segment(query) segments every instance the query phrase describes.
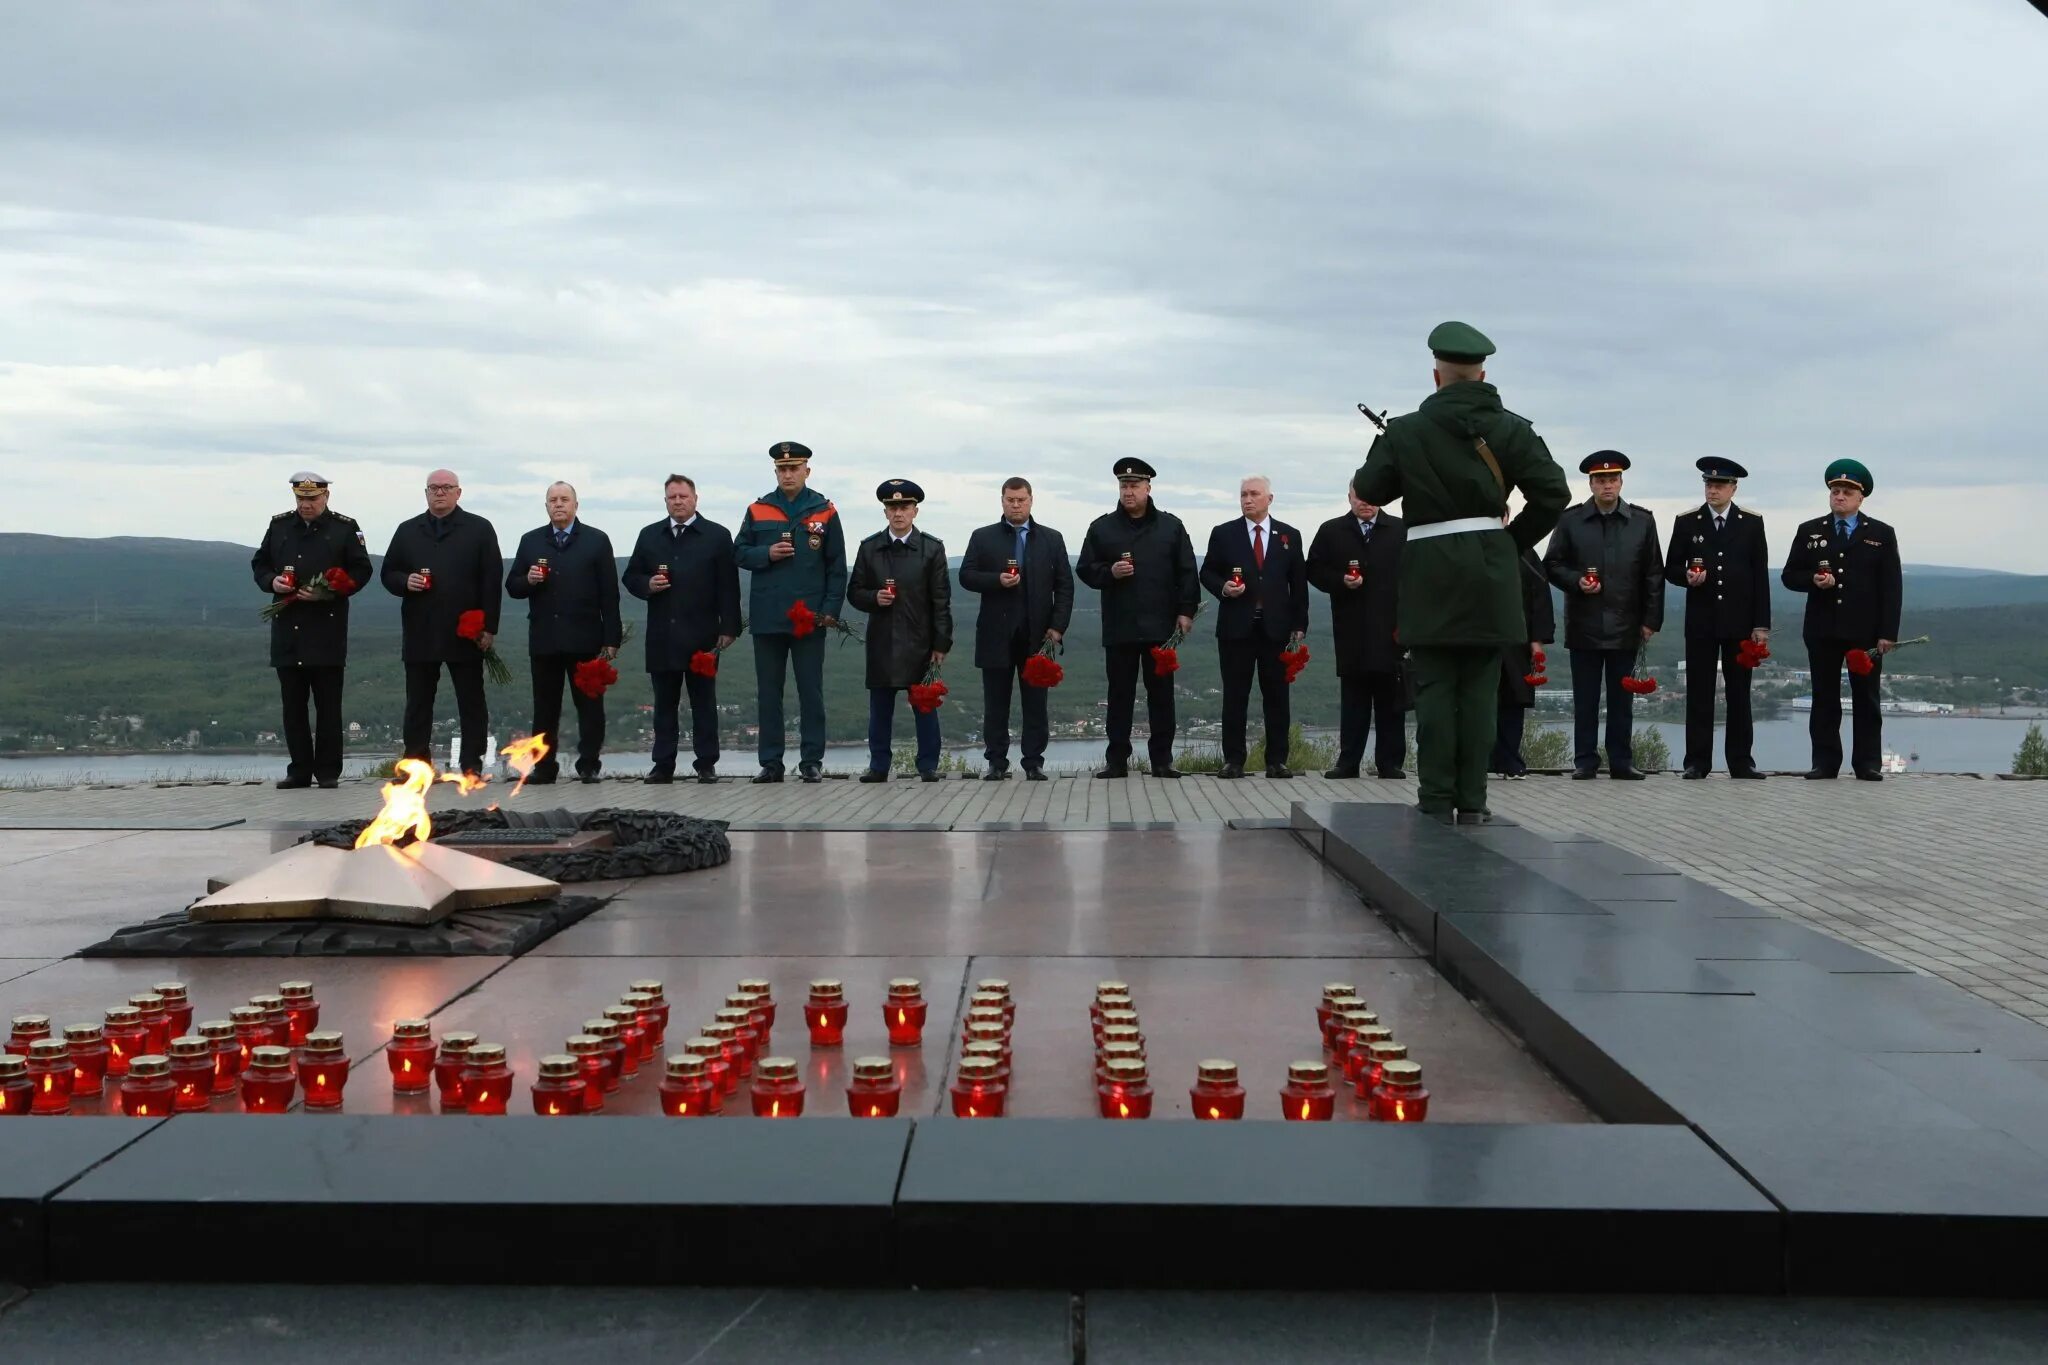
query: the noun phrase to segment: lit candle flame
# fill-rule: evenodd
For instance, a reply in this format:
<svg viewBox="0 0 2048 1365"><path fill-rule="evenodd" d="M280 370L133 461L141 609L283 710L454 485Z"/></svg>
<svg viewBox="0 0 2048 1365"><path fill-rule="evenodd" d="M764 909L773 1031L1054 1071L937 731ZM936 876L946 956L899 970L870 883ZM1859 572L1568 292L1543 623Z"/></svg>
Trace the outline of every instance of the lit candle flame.
<svg viewBox="0 0 2048 1365"><path fill-rule="evenodd" d="M881 1116L881 1110L878 1104L871 1104L869 1117L877 1117Z"/></svg>
<svg viewBox="0 0 2048 1365"><path fill-rule="evenodd" d="M518 781L509 795L518 796L534 768L551 751L545 735L534 735L522 740L516 740L499 751L506 759L508 764L518 775Z"/></svg>
<svg viewBox="0 0 2048 1365"><path fill-rule="evenodd" d="M1310 1118L1311 1106L1309 1100L1305 1099L1301 1103L1300 1114L1300 1118L1305 1121Z"/></svg>
<svg viewBox="0 0 2048 1365"><path fill-rule="evenodd" d="M1211 1106L1208 1111L1210 1120L1218 1120L1222 1116L1219 1107Z"/></svg>
<svg viewBox="0 0 2048 1365"><path fill-rule="evenodd" d="M967 1116L971 1118L978 1117L978 1110L970 1103L967 1112Z"/></svg>
<svg viewBox="0 0 2048 1365"><path fill-rule="evenodd" d="M897 1022L899 1026L904 1026L907 1022L907 1011L899 1007L897 1014Z"/></svg>
<svg viewBox="0 0 2048 1365"><path fill-rule="evenodd" d="M1119 1100L1118 1108L1119 1118L1127 1118L1130 1112L1128 1104Z"/></svg>
<svg viewBox="0 0 2048 1365"><path fill-rule="evenodd" d="M779 1099L771 1100L771 1108L768 1116L772 1118L780 1117L780 1103Z"/></svg>
<svg viewBox="0 0 2048 1365"><path fill-rule="evenodd" d="M1396 1121L1405 1121L1405 1102L1396 1100L1394 1107L1394 1115Z"/></svg>

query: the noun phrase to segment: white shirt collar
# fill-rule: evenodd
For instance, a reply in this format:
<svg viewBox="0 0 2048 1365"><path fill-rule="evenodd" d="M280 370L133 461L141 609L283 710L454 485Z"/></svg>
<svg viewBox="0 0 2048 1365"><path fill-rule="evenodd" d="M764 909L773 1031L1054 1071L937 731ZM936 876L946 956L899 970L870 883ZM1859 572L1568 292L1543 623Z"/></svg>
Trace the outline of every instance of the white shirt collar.
<svg viewBox="0 0 2048 1365"><path fill-rule="evenodd" d="M669 517L669 524L672 529L680 527L685 528L695 523L699 518L699 514L693 512L691 516L685 521L679 522L672 516Z"/></svg>
<svg viewBox="0 0 2048 1365"><path fill-rule="evenodd" d="M1271 518L1267 517L1261 520L1256 520L1249 518L1244 518L1249 536L1253 527L1262 528L1264 532L1264 538L1269 542L1272 538Z"/></svg>

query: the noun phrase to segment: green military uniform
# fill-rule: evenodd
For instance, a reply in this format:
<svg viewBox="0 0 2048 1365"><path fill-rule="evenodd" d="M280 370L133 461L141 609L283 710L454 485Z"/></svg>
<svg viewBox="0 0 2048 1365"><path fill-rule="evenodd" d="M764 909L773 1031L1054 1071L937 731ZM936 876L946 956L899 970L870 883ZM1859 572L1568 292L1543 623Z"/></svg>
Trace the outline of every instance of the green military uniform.
<svg viewBox="0 0 2048 1365"><path fill-rule="evenodd" d="M1353 479L1357 497L1379 506L1401 499L1408 526L1397 607L1398 641L1410 653L1418 728L1419 807L1430 814L1485 816L1487 767L1495 736L1500 650L1528 640L1521 597L1520 556L1550 531L1571 499L1565 476L1526 419L1504 409L1494 386L1477 380L1444 383L1412 414L1392 419ZM1439 360L1476 366L1496 349L1488 338L1464 323L1446 322L1431 332L1428 345ZM1507 528L1501 528L1509 489L1521 489L1526 506Z"/></svg>

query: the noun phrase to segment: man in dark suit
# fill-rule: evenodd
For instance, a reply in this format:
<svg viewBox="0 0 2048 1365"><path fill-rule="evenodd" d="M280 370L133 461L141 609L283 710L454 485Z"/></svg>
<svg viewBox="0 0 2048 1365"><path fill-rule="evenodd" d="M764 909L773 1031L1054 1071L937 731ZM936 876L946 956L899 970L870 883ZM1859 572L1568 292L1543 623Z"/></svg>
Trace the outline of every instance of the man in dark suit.
<svg viewBox="0 0 2048 1365"><path fill-rule="evenodd" d="M1308 586L1305 543L1297 529L1270 517L1273 492L1266 476L1247 476L1240 485L1241 517L1213 528L1199 576L1202 586L1219 599L1216 636L1223 687L1222 745L1224 762L1219 779L1242 778L1247 754L1247 714L1252 680L1256 673L1263 705L1268 778L1285 779L1294 775L1286 765L1291 726L1288 687L1281 651L1304 638L1308 622Z"/></svg>
<svg viewBox="0 0 2048 1365"><path fill-rule="evenodd" d="M460 509L461 483L452 471L440 469L427 476L425 513L397 526L381 567L380 578L387 591L401 598L402 648L406 686L403 734L405 756L432 762L432 727L440 671L445 665L456 694L461 733L459 763L462 772L480 777L489 722L482 657L497 636L502 598L502 560L494 529L488 520ZM457 633L462 614L473 610L482 612L482 634L466 639Z"/></svg>
<svg viewBox="0 0 2048 1365"><path fill-rule="evenodd" d="M1764 519L1732 504L1738 480L1748 475L1740 464L1722 457L1706 457L1695 462L1704 478L1705 504L1675 519L1664 568L1665 582L1685 589L1686 738L1682 777L1703 780L1711 769L1717 667L1726 683L1725 752L1730 778L1761 780L1765 775L1754 765L1750 669L1737 661L1741 644L1768 641L1771 623L1770 585Z"/></svg>
<svg viewBox="0 0 2048 1365"><path fill-rule="evenodd" d="M580 522L576 492L571 484L559 481L549 486L545 498L549 523L522 535L506 580L506 592L529 603L528 645L533 697L532 733L545 738L549 749L535 765L527 781L544 784L557 780L561 748L560 728L563 685L569 684L579 724L577 770L581 782L598 782L606 724L602 692L592 696L572 685L575 666L595 658L615 659L621 640L617 568L608 534Z"/></svg>
<svg viewBox="0 0 2048 1365"><path fill-rule="evenodd" d="M1528 766L1521 755L1528 711L1535 707L1536 685L1528 679L1544 677L1544 668L1535 663L1536 650L1555 639L1555 618L1550 586L1541 562L1532 549L1521 554L1523 572L1521 585L1527 642L1502 647L1496 739L1488 770L1510 780L1525 780Z"/></svg>
<svg viewBox="0 0 2048 1365"><path fill-rule="evenodd" d="M337 787L343 760L341 705L346 658L350 597L368 583L372 569L362 533L354 519L328 508L328 479L316 473L300 472L291 477L296 507L273 517L252 558L252 571L260 589L290 603L271 620L270 659L280 681L283 707L282 724L289 755L287 775L275 785L283 789ZM338 591L324 576L338 569L352 586ZM315 718L308 722L309 701Z"/></svg>
<svg viewBox="0 0 2048 1365"><path fill-rule="evenodd" d="M690 703L694 767L699 783L714 784L720 751L716 690L717 659L741 632L738 567L731 532L697 513L697 487L687 475L671 474L663 487L668 516L641 530L622 578L628 593L649 602L646 633L646 666L653 688L654 747L647 783L670 784L679 749L679 708L686 687ZM699 651L714 655L708 674L690 667Z"/></svg>
<svg viewBox="0 0 2048 1365"><path fill-rule="evenodd" d="M1002 520L971 533L960 569L961 587L982 596L976 625L975 664L983 674L986 781L1006 780L1009 775L1010 709L1013 685L1021 688L1022 724L1021 765L1028 781L1044 781L1043 758L1049 737L1048 690L1020 681L1021 666L1046 643L1058 646L1071 620L1075 583L1061 533L1032 519L1033 489L1023 477L1011 477L1001 486Z"/></svg>
<svg viewBox="0 0 2048 1365"><path fill-rule="evenodd" d="M1340 734L1337 764L1323 775L1333 779L1357 779L1368 738L1376 725L1375 768L1381 778L1404 777L1405 741L1399 647L1395 639L1400 563L1406 524L1346 488L1351 511L1320 525L1306 558L1308 583L1329 595L1335 648L1335 667L1340 683Z"/></svg>
<svg viewBox="0 0 2048 1365"><path fill-rule="evenodd" d="M1808 595L1802 634L1807 650L1813 685L1810 731L1813 759L1807 779L1836 779L1842 762L1840 684L1846 658L1851 650L1863 651L1874 666L1860 674L1851 669L1849 683L1853 707L1851 766L1858 780L1881 781L1882 746L1879 689L1883 659L1898 639L1902 608L1902 567L1895 529L1862 513L1863 500L1875 487L1869 469L1857 460L1844 458L1829 464L1825 476L1830 492L1831 513L1797 527L1781 578L1788 589Z"/></svg>

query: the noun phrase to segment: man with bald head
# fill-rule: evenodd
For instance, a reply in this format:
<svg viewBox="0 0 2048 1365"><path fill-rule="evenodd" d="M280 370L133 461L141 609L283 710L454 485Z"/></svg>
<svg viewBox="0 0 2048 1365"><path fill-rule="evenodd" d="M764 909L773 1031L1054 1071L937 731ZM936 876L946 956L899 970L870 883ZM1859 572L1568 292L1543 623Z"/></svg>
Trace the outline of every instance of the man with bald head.
<svg viewBox="0 0 2048 1365"><path fill-rule="evenodd" d="M427 476L425 513L398 524L384 558L379 577L388 591L401 598L402 646L406 688L403 734L404 756L432 761L434 712L440 673L445 665L455 690L461 733L459 767L466 773L481 774L489 723L481 657L499 630L502 560L492 523L460 508L461 484L455 472L439 468ZM472 639L457 634L461 618L468 611L482 611L483 631Z"/></svg>
<svg viewBox="0 0 2048 1365"><path fill-rule="evenodd" d="M527 780L542 783L557 781L562 745L560 731L563 686L569 682L579 727L576 771L581 782L598 781L606 724L603 692L590 695L572 686L575 666L595 658L614 659L621 641L618 571L607 534L580 521L576 489L560 480L544 492L548 523L521 536L505 585L508 595L529 602L528 648L533 696L532 733L545 737L549 748Z"/></svg>

